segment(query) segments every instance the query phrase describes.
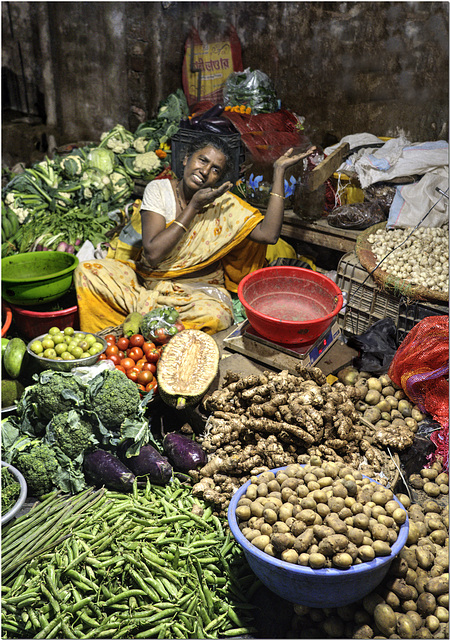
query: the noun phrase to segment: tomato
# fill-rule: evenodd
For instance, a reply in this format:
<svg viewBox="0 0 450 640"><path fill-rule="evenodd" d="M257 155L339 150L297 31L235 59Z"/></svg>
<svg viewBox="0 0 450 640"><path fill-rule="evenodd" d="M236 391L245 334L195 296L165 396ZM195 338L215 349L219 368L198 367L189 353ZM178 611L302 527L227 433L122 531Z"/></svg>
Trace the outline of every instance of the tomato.
<svg viewBox="0 0 450 640"><path fill-rule="evenodd" d="M152 382L153 378L153 374L149 371L144 371L142 369L138 375L138 382L144 386L149 383Z"/></svg>
<svg viewBox="0 0 450 640"><path fill-rule="evenodd" d="M126 356L124 351L120 350L119 350L118 354L121 359L125 358Z"/></svg>
<svg viewBox="0 0 450 640"><path fill-rule="evenodd" d="M183 331L185 328L182 322L178 321L177 320L174 324L175 327L177 328L178 332Z"/></svg>
<svg viewBox="0 0 450 640"><path fill-rule="evenodd" d="M112 355L118 355L119 351L119 349L117 345L115 344L109 344L109 345L106 349L105 353L108 358Z"/></svg>
<svg viewBox="0 0 450 640"><path fill-rule="evenodd" d="M145 341L144 336L140 334L136 334L132 336L131 336L129 341L132 347L142 347Z"/></svg>
<svg viewBox="0 0 450 640"><path fill-rule="evenodd" d="M117 346L118 346L120 350L125 351L128 349L129 345L129 339L124 336L122 336L117 342Z"/></svg>
<svg viewBox="0 0 450 640"><path fill-rule="evenodd" d="M160 353L158 349L154 348L146 353L146 358L149 363L156 364L159 359L160 355Z"/></svg>
<svg viewBox="0 0 450 640"><path fill-rule="evenodd" d="M109 335L105 336L105 341L106 339L107 344L115 344L116 342L116 336L113 334L107 334Z"/></svg>
<svg viewBox="0 0 450 640"><path fill-rule="evenodd" d="M139 347L133 347L132 349L128 351L128 357L129 357L136 361L140 360L143 356L144 355L143 350Z"/></svg>
<svg viewBox="0 0 450 640"><path fill-rule="evenodd" d="M126 373L126 371L124 367L119 364L115 366L116 369L123 372L124 373Z"/></svg>
<svg viewBox="0 0 450 640"><path fill-rule="evenodd" d="M152 342L148 341L143 343L142 348L144 352L144 354L147 354L147 352L155 348L156 345Z"/></svg>
<svg viewBox="0 0 450 640"><path fill-rule="evenodd" d="M106 353L102 353L101 355L100 353L98 360L103 360L107 359Z"/></svg>
<svg viewBox="0 0 450 640"><path fill-rule="evenodd" d="M113 354L107 358L114 363L116 365L120 365L121 361L121 360L117 354Z"/></svg>
<svg viewBox="0 0 450 640"><path fill-rule="evenodd" d="M156 342L161 344L169 340L171 336L167 334L166 329L162 328L164 327L160 327L156 329L154 333Z"/></svg>
<svg viewBox="0 0 450 640"><path fill-rule="evenodd" d="M147 362L143 365L142 370L145 371L149 371L153 374L157 373L156 372L156 365L152 363Z"/></svg>
<svg viewBox="0 0 450 640"><path fill-rule="evenodd" d="M120 363L121 365L126 371L134 367L135 366L135 362L132 358L126 357L122 359Z"/></svg>
<svg viewBox="0 0 450 640"><path fill-rule="evenodd" d="M145 388L147 392L153 391L155 394L157 391L157 383L155 378L154 380L147 384Z"/></svg>
<svg viewBox="0 0 450 640"><path fill-rule="evenodd" d="M137 382L138 374L139 373L134 367L133 369L129 369L126 373L127 377L134 382Z"/></svg>
<svg viewBox="0 0 450 640"><path fill-rule="evenodd" d="M140 392L145 393L146 391L145 386L141 384L139 384L137 385Z"/></svg>
<svg viewBox="0 0 450 640"><path fill-rule="evenodd" d="M147 358L143 357L136 362L136 366L139 366L141 370L142 369L144 364L148 364L146 359Z"/></svg>

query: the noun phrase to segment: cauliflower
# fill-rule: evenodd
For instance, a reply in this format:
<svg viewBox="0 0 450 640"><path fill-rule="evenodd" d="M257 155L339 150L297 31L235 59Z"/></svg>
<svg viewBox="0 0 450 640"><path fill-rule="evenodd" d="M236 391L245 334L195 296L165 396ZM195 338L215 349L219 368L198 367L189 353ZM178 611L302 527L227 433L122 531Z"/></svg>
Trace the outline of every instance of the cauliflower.
<svg viewBox="0 0 450 640"><path fill-rule="evenodd" d="M93 426L88 420L73 409L71 410L62 412L55 415L47 426L46 431L46 441L50 444L56 444L61 450L66 455L72 460L79 458L81 462L84 452L94 447L99 444L97 439L95 438Z"/></svg>
<svg viewBox="0 0 450 640"><path fill-rule="evenodd" d="M72 179L76 176L82 175L83 167L83 161L79 155L68 155L62 159L60 163L60 167L63 173L67 178Z"/></svg>
<svg viewBox="0 0 450 640"><path fill-rule="evenodd" d="M21 205L19 200L15 198L14 194L10 192L6 195L5 200L6 205L15 213L18 219L21 225L30 214L29 210Z"/></svg>
<svg viewBox="0 0 450 640"><path fill-rule="evenodd" d="M137 137L133 142L133 146L135 150L139 153L145 153L146 151L147 140L143 137Z"/></svg>
<svg viewBox="0 0 450 640"><path fill-rule="evenodd" d="M161 163L158 157L154 151L148 151L150 152L142 153L138 154L134 159L133 165L135 170L138 172L147 172L149 173L159 168Z"/></svg>
<svg viewBox="0 0 450 640"><path fill-rule="evenodd" d="M118 154L124 153L127 149L129 149L134 139L134 135L126 129L122 125L118 124L108 132L104 132L101 134L99 147L106 147L115 153Z"/></svg>
<svg viewBox="0 0 450 640"><path fill-rule="evenodd" d="M110 176L113 195L121 194L123 198L130 196L133 191L134 184L128 175L115 170Z"/></svg>
<svg viewBox="0 0 450 640"><path fill-rule="evenodd" d="M127 419L134 419L139 415L141 399L139 391L135 383L130 380L124 373L118 370L106 370L97 375L90 383L90 394L91 408L96 414L103 426L107 429L118 432Z"/></svg>

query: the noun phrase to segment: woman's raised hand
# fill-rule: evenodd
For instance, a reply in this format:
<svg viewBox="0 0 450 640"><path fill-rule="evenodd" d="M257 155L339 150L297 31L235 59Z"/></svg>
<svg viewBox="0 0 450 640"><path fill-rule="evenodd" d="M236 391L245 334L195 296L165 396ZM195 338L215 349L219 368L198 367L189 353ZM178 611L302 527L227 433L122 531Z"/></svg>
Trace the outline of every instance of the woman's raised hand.
<svg viewBox="0 0 450 640"><path fill-rule="evenodd" d="M233 182L228 181L218 187L212 187L203 188L196 192L192 198L191 202L196 209L200 210L211 203L220 196L224 194L228 190L233 187Z"/></svg>
<svg viewBox="0 0 450 640"><path fill-rule="evenodd" d="M298 163L302 159L312 154L316 150L316 146L312 146L305 152L300 154L292 155L293 149L292 147L287 151L274 162L274 169L280 169L285 170L290 167Z"/></svg>

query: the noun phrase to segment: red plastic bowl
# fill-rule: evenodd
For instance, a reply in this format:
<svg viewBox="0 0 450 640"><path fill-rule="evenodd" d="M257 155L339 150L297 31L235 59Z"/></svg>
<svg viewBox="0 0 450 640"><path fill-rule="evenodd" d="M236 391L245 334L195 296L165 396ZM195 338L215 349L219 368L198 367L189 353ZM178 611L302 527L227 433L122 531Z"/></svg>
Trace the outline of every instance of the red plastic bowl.
<svg viewBox="0 0 450 640"><path fill-rule="evenodd" d="M320 273L304 268L288 266L263 267L244 277L238 287L238 297L244 307L250 324L261 336L280 344L296 344L311 343L322 335L331 324L343 305L343 294L337 285L329 278Z"/></svg>
<svg viewBox="0 0 450 640"><path fill-rule="evenodd" d="M18 306L11 304L15 328L20 336L27 340L31 340L40 335L47 333L50 328L54 326L63 329L70 326L75 329L79 329L78 305L56 311L43 312L28 310Z"/></svg>

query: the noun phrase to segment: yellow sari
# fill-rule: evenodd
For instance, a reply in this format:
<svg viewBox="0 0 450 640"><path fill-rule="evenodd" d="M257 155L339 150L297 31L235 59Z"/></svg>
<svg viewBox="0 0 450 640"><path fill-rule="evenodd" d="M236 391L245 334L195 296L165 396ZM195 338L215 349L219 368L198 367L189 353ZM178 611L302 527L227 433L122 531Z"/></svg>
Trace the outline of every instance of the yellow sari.
<svg viewBox="0 0 450 640"><path fill-rule="evenodd" d="M194 219L189 228L173 250L155 270L148 266L143 259L141 245L140 201L136 201L132 217L127 229L113 240L106 259L81 262L74 275L80 319L80 328L84 331L97 332L111 326L119 326L130 312L137 311L143 314L156 307L174 306L180 314L180 319L187 328L200 329L212 334L227 328L233 323L232 301L229 291L236 292L240 280L248 273L264 266L266 246L249 240L248 235L263 218L259 211L235 195L228 192L221 196ZM205 268L209 274L199 277L194 274Z"/></svg>

